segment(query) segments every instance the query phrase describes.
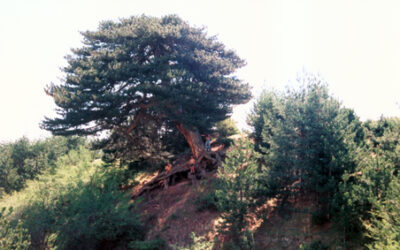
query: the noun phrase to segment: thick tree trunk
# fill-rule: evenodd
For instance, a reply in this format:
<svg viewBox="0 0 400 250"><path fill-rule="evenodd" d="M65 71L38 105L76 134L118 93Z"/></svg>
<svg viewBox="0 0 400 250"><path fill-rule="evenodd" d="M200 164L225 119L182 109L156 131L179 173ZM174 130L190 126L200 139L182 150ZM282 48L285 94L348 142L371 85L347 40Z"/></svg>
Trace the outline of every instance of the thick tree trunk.
<svg viewBox="0 0 400 250"><path fill-rule="evenodd" d="M176 125L179 132L184 136L190 147L193 155L194 156L196 160L204 150L204 144L201 138L201 137L200 133L196 130L197 131L192 131L184 127L183 124L179 123L176 124Z"/></svg>

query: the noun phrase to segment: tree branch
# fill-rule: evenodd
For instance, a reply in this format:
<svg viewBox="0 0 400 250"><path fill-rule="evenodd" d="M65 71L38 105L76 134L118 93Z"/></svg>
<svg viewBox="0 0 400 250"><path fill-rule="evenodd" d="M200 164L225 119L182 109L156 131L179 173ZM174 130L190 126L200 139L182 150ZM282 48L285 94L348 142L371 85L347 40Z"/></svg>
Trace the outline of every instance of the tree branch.
<svg viewBox="0 0 400 250"><path fill-rule="evenodd" d="M127 130L126 133L127 134L129 135L137 125L139 121L144 115L143 113L143 109L140 109L138 115L136 116L135 117L133 122Z"/></svg>

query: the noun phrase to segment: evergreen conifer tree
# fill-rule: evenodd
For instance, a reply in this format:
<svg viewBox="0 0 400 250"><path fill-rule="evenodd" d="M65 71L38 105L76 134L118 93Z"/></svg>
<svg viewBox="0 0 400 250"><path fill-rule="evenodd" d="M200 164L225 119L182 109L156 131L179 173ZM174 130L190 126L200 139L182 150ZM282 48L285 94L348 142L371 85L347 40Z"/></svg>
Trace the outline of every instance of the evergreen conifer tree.
<svg viewBox="0 0 400 250"><path fill-rule="evenodd" d="M254 124L254 138L259 147L264 154L264 162L270 170L269 179L274 183L266 183L274 190L284 199L294 190L315 194L316 199L324 216L328 215L332 198L345 170L350 172L354 171L355 165L353 151L356 147L356 136L363 138L361 124L353 111L342 107L340 103L329 95L327 85L321 78L309 73L305 73L298 78L299 88L287 89L285 95L273 92L265 93L255 106L253 113L250 117L250 124Z"/></svg>
<svg viewBox="0 0 400 250"><path fill-rule="evenodd" d="M252 234L247 230L248 224L247 218L249 211L256 203L255 195L258 190L258 184L257 180L258 176L257 152L255 152L252 144L247 140L239 140L228 153L222 168L218 169L218 181L216 189L217 204L218 210L222 212L221 216L223 220L219 228L220 232L228 236L232 247L237 247L240 249L252 249Z"/></svg>
<svg viewBox="0 0 400 250"><path fill-rule="evenodd" d="M349 239L358 238L358 241L369 242L369 247L376 249L390 249L396 246L395 242L399 240L399 234L397 234L399 226L397 220L400 214L398 207L399 184L398 183L399 159L400 147L398 143L400 140L399 127L399 119L382 118L377 121L368 121L364 123L366 138L362 148L357 151L356 160L356 166L355 171L343 174L343 181L339 185L339 189L335 196L333 203L337 219L336 221L339 227L343 232L344 243ZM368 237L363 238L363 234Z"/></svg>
<svg viewBox="0 0 400 250"><path fill-rule="evenodd" d="M251 136L255 142L255 149L261 153L268 154L270 148L272 143L273 131L276 127L283 119L283 109L284 97L280 93L269 91L263 91L260 96L256 103L255 103L251 112L247 118L247 122L253 129Z"/></svg>
<svg viewBox="0 0 400 250"><path fill-rule="evenodd" d="M400 223L399 219L400 213L400 182L397 177L393 179L388 186L388 190L386 192L386 196L383 200L380 196L374 203L373 209L371 212L372 218L364 221L364 225L367 231L367 236L373 240L368 246L372 249L386 249L391 250L400 249Z"/></svg>
<svg viewBox="0 0 400 250"><path fill-rule="evenodd" d="M72 134L85 135L95 134L101 131L112 131L128 138L141 121L153 120L162 131L165 122L172 123L184 136L196 158L204 148L199 131L207 131L215 122L223 120L232 113L232 105L247 102L251 96L249 86L233 75L237 69L245 65L244 61L238 57L234 51L228 49L214 37L207 36L204 28L192 27L178 16L171 15L160 18L142 16L102 22L97 31L83 31L84 47L72 50L72 54L66 57L68 64L64 69L65 78L60 85L51 84L45 91L53 97L58 109L58 117L45 119L42 123L42 127L58 135L68 135Z"/></svg>

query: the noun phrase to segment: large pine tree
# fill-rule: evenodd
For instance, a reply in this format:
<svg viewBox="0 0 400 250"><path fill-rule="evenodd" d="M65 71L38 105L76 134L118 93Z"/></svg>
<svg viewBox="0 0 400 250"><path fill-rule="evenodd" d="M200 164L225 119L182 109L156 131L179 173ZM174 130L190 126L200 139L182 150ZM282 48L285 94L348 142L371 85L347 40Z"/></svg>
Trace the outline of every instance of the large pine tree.
<svg viewBox="0 0 400 250"><path fill-rule="evenodd" d="M142 16L112 21L102 22L96 31L82 32L84 47L72 50L72 54L66 57L68 64L63 70L66 74L61 84L47 86L46 93L53 97L58 109L58 117L45 119L42 123L42 127L58 135L91 135L103 131L115 131L128 137L139 123L148 120L158 122L161 126L167 122L173 123L184 136L196 158L204 150L199 131L208 130L215 122L223 120L231 114L233 105L247 102L251 96L249 86L234 76L236 70L246 64L234 51L228 49L214 37L207 36L204 28L193 27L178 17L172 15L161 18Z"/></svg>

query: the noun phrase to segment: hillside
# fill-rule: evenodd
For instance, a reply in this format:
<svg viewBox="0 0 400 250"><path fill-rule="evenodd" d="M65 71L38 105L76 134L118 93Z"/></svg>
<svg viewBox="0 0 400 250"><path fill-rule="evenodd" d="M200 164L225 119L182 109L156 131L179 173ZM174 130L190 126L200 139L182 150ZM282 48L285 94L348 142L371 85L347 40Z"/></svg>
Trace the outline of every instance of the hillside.
<svg viewBox="0 0 400 250"><path fill-rule="evenodd" d="M143 215L143 221L150 230L146 237L150 241L159 237L165 240L171 248L181 249L185 248L194 249L213 249L215 240L223 243L224 237L217 232L217 225L221 222L220 214L215 203L214 188L218 173L214 170L206 173L206 178L193 185L189 179L185 178L179 180L175 185L171 185L167 189L163 188L156 189L149 195L137 198L141 200L139 209ZM249 224L254 233L255 249L299 249L303 245L316 244L320 241L332 247L340 245L338 234L331 228L331 223L325 223L321 225L314 225L312 221L312 214L315 210L315 201L313 196L306 195L288 201L284 206L278 206L277 199L271 199L263 205L254 210L251 214ZM133 193L137 192L143 186L157 176L157 172L153 174L141 175L137 177L139 185L135 187Z"/></svg>
<svg viewBox="0 0 400 250"><path fill-rule="evenodd" d="M197 179L188 178L191 156L188 150L175 156L172 168L167 171L160 161L151 165L144 161L131 162L118 159L107 163L104 158L105 152L91 149L91 145L84 141L55 138L41 142L31 142L24 140L2 145L3 169L24 170L3 172L3 177L17 177L24 181L23 185L15 186L15 181L5 183L0 203L0 207L13 207L11 211L0 210L0 248L7 249L232 249L236 247L242 249L359 249L366 246L371 249L385 249L396 244L400 186L398 176L398 153L399 121L395 119L384 119L374 122L368 122L359 127L365 132L365 144L360 143L357 148L348 147L358 154L347 155L353 151L343 151L348 169L343 171L343 165L337 165L336 172L330 172L333 161L326 165L319 159L314 158L320 144L311 145L313 149L303 147L302 135L294 130L294 138L298 141L296 151L288 147L294 144L283 133L277 139L275 147L263 154L255 151L256 139L236 138L229 148L223 148L219 138L214 142L211 152L202 153L197 160ZM295 162L289 169L282 168L285 164ZM302 164L287 159L295 160L304 158ZM38 162L43 164L43 169L36 168ZM285 147L295 156L287 153Z"/></svg>
<svg viewBox="0 0 400 250"><path fill-rule="evenodd" d="M27 180L23 189L3 195L0 200L0 207L13 207L13 211L10 215L0 212L0 246L5 249L68 249L73 247L77 249L233 249L229 247L221 248L222 243L230 243L229 235L219 232L219 228L226 218L221 204L221 198L235 199L226 188L221 197L221 181L228 182L238 177L251 176L251 181L262 183L271 173L264 169L259 171L260 165L253 165L255 152L242 147L245 140L238 140L231 147L226 149L215 143L211 153L206 157L201 158L200 164L206 167L205 175L194 183L188 177L189 169L186 164L190 158L188 153L182 154L174 160L174 168L167 174L162 166L133 168L119 162L106 163L101 160L102 152L90 150L87 146L77 145L66 154L62 153L45 171L40 172L35 178ZM358 249L365 244L360 238L346 236L339 221L354 221L364 215L353 208L368 207L368 199L374 198L375 192L385 187L381 184L383 180L396 177L396 173L390 169L381 170L376 166L371 164L352 174L346 174L339 190L343 195L334 198L343 198L347 204L340 200L343 210L329 217L321 211L321 196L309 191L301 193L301 178L282 188L280 195L257 186L263 197L268 198L261 203L255 203L246 210L246 229L251 230L254 244L250 249ZM385 185L393 190L385 195L393 201L398 200L396 182L392 181ZM259 176L253 176L249 172L241 176L241 169L254 168ZM221 158L223 171L217 171L221 167L216 159L218 154ZM398 203L394 203L377 209L390 209ZM380 230L390 238L391 231ZM371 154L375 163L379 154ZM245 181L239 188L244 188L248 186ZM165 186L164 180L169 180L169 185ZM287 195L285 201L281 199L283 194ZM384 249L376 246L371 249ZM172 175L177 175L173 182ZM344 218L337 214L349 216ZM370 223L377 223L363 219Z"/></svg>
<svg viewBox="0 0 400 250"><path fill-rule="evenodd" d="M183 247L189 247L193 245L192 233L199 237L202 237L202 243L208 242L211 246L215 237L218 237L216 226L219 220L219 213L216 209L201 198L213 191L213 184L216 178L215 173L209 173L206 180L199 182L196 186L192 186L189 180L182 181L166 190L160 190L151 200L143 201L141 206L141 210L145 216L144 220L151 228L148 239L153 239L159 236L167 242L170 246ZM330 223L319 226L313 225L311 219L314 205L312 199L304 197L292 202L284 208L276 208L276 200L271 200L264 206L260 210L257 215L267 217L264 219L257 219L255 215L251 223L252 227L255 231L255 239L256 249L299 249L302 244L308 244L314 241L320 240L332 246L338 243L338 237L332 229ZM209 208L202 208L208 204ZM206 204L201 204L202 200Z"/></svg>
<svg viewBox="0 0 400 250"><path fill-rule="evenodd" d="M218 217L218 212L212 209L206 209L199 211L201 204L196 204L198 197L210 191L210 184L212 184L212 179L208 179L193 187L190 181L186 180L168 188L168 190L162 190L151 200L143 203L142 209L146 222L151 225L151 229L147 237L151 239L159 235L171 245L184 246L191 244L191 233L193 232L198 236L205 236L207 240L212 240L215 235L215 224Z"/></svg>

